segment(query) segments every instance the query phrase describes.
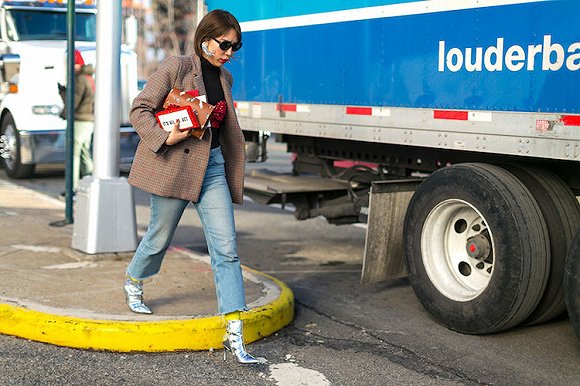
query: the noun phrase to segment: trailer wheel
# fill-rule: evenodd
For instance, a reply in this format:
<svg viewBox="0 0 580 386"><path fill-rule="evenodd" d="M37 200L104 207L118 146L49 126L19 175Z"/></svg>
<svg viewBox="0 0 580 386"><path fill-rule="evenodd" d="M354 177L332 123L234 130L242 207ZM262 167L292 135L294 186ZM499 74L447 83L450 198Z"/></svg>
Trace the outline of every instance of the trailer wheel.
<svg viewBox="0 0 580 386"><path fill-rule="evenodd" d="M578 230L569 250L568 254L564 276L564 287L565 297L569 318L577 338L580 340L580 227Z"/></svg>
<svg viewBox="0 0 580 386"><path fill-rule="evenodd" d="M550 239L550 254L551 258L549 278L543 295L537 307L524 323L530 325L546 322L564 313L566 309L564 298L563 279L567 251L574 237L577 225L580 224L580 205L573 193L559 177L551 172L537 167L530 166L507 165L503 167L515 176L530 190L541 210L547 226Z"/></svg>
<svg viewBox="0 0 580 386"><path fill-rule="evenodd" d="M421 184L411 199L404 222L404 253L410 282L421 303L439 322L451 329L470 334L484 334L506 330L523 322L533 312L541 297L547 281L549 261L549 235L539 207L531 194L519 180L500 167L483 164L460 164L444 168L434 173Z"/></svg>
<svg viewBox="0 0 580 386"><path fill-rule="evenodd" d="M10 113L7 113L2 120L0 127L0 161L8 176L12 178L20 179L30 177L34 172L35 165L26 165L21 163L21 139L20 134L15 125L13 118Z"/></svg>

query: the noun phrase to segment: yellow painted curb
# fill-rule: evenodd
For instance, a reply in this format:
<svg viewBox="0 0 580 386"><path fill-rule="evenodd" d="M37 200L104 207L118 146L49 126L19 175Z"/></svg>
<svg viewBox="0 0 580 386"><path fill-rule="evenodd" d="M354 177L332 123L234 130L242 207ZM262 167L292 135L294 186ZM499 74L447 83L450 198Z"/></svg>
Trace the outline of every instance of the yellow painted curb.
<svg viewBox="0 0 580 386"><path fill-rule="evenodd" d="M96 320L49 314L7 304L0 304L0 333L61 346L76 348L124 352L137 351L160 352L204 350L221 348L225 327L224 319L220 316L214 316L194 319L147 322ZM294 316L294 297L291 289L282 282L268 275L244 267L244 269L267 278L275 283L280 289L281 293L279 297L270 303L243 313L242 318L244 322L244 336L247 344L274 333L290 323Z"/></svg>

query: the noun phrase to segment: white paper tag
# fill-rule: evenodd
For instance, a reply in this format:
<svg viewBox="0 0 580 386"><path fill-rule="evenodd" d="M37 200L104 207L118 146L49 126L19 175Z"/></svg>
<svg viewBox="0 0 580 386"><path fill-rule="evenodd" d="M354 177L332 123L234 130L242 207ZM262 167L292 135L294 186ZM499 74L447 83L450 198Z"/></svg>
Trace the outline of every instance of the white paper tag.
<svg viewBox="0 0 580 386"><path fill-rule="evenodd" d="M180 110L168 113L157 115L163 129L168 132L171 132L176 122L179 121L180 123L179 130L185 130L194 127L193 123L186 109L182 109L184 110Z"/></svg>
<svg viewBox="0 0 580 386"><path fill-rule="evenodd" d="M196 97L198 99L202 101L203 102L207 103L207 96L205 95L200 95Z"/></svg>

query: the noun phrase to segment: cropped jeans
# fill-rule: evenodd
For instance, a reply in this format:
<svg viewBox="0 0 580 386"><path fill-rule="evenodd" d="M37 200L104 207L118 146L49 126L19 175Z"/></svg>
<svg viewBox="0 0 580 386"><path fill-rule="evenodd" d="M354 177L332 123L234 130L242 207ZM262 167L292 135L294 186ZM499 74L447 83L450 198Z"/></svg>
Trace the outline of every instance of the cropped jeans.
<svg viewBox="0 0 580 386"><path fill-rule="evenodd" d="M240 310L246 310L245 293L240 261L237 252L236 235L232 200L225 174L224 161L220 146L211 150L207 169L198 201L194 205L202 224L210 256L218 303L218 312L222 314ZM151 194L150 203L151 210L150 221L147 232L141 241L126 271L128 275L137 280L142 280L158 273L179 221L189 201L180 199L163 197Z"/></svg>

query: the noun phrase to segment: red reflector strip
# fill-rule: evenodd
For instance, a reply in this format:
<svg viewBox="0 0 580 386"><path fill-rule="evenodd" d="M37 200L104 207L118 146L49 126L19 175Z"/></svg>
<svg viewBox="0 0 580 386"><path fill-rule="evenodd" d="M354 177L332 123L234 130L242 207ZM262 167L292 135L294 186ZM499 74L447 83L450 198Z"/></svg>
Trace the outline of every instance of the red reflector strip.
<svg viewBox="0 0 580 386"><path fill-rule="evenodd" d="M565 126L580 126L580 116L562 116L561 121Z"/></svg>
<svg viewBox="0 0 580 386"><path fill-rule="evenodd" d="M346 109L346 114L349 115L372 115L372 108L370 107L351 107L347 106Z"/></svg>
<svg viewBox="0 0 580 386"><path fill-rule="evenodd" d="M276 111L295 112L296 112L297 108L297 105L295 104L277 104L276 107Z"/></svg>
<svg viewBox="0 0 580 386"><path fill-rule="evenodd" d="M357 161L351 161L346 160L342 161L334 161L333 164L334 167L347 168L352 167L356 165L360 165L367 166L367 167L376 169L380 166L376 163L372 163Z"/></svg>
<svg viewBox="0 0 580 386"><path fill-rule="evenodd" d="M459 120L468 120L468 111L463 111L441 110L434 110L434 119L438 119Z"/></svg>
<svg viewBox="0 0 580 386"><path fill-rule="evenodd" d="M237 108L238 107L237 102L234 102L234 108Z"/></svg>

